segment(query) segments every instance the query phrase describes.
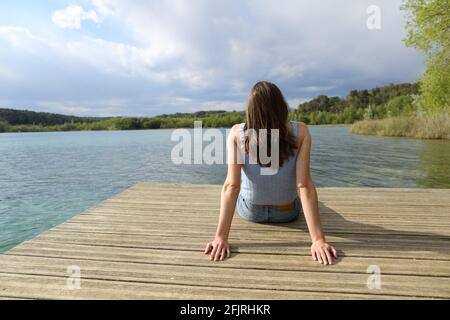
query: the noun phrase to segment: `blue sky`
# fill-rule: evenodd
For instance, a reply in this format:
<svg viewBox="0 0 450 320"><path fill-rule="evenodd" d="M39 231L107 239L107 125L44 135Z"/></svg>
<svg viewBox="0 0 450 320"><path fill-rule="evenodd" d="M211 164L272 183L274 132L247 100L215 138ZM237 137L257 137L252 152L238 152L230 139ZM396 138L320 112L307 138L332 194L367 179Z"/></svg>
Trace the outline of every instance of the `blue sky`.
<svg viewBox="0 0 450 320"><path fill-rule="evenodd" d="M243 110L250 89L257 80L268 80L277 83L284 93L291 107L321 94L345 96L352 88L362 89L393 83L416 81L424 69L423 57L413 49L406 48L403 43L404 31L403 13L399 9L401 0L318 0L312 1L290 0L178 0L162 1L124 0L88 0L58 1L16 0L0 2L0 106L87 116L150 116L164 113L187 112L202 110ZM380 29L369 29L366 24L368 17L367 9L371 4L380 7Z"/></svg>

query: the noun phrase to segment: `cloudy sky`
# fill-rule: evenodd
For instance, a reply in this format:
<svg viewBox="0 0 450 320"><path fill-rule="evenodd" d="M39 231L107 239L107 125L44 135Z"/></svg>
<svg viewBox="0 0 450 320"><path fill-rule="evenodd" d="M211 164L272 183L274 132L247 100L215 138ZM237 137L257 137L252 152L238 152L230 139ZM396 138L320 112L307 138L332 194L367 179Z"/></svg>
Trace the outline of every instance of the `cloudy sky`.
<svg viewBox="0 0 450 320"><path fill-rule="evenodd" d="M115 116L149 116L157 114L203 110L243 110L250 89L257 80L269 80L278 84L292 107L320 94L345 96L352 88L369 88L390 83L415 81L423 70L423 59L414 49L406 49L402 41L404 25L403 13L399 9L402 0L276 0L70 0L45 1L41 0L1 0L0 5L0 106L78 115ZM368 29L367 20L374 22L374 11L366 11L371 4L380 7L380 29Z"/></svg>

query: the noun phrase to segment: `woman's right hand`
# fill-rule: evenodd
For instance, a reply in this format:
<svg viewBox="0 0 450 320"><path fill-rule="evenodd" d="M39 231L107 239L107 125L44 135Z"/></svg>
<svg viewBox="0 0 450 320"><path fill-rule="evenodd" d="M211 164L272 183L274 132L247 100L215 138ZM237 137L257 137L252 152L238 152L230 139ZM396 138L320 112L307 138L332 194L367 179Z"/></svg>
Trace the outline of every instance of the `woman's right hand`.
<svg viewBox="0 0 450 320"><path fill-rule="evenodd" d="M210 254L210 260L213 261L222 261L226 258L229 258L231 253L230 251L230 247L228 241L219 237L215 237L214 241L208 243L205 249L204 253L205 255Z"/></svg>
<svg viewBox="0 0 450 320"><path fill-rule="evenodd" d="M318 261L322 264L326 265L330 265L334 262L333 260L338 258L336 249L332 246L328 244L325 240L321 239L323 240L318 240L313 243L311 247L311 254L313 258L313 260Z"/></svg>

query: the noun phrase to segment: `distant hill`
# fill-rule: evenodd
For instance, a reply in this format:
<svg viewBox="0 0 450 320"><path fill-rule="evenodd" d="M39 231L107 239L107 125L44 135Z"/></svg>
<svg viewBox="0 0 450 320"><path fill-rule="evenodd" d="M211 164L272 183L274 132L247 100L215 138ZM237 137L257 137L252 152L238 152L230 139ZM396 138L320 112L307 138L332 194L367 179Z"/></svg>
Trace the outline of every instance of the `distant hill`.
<svg viewBox="0 0 450 320"><path fill-rule="evenodd" d="M67 123L77 123L94 122L102 120L110 119L111 118L91 117L81 117L51 113L43 112L38 112L26 110L8 109L4 108L0 108L0 119L5 121L12 125L61 125Z"/></svg>
<svg viewBox="0 0 450 320"><path fill-rule="evenodd" d="M53 125L61 125L69 123L89 123L111 119L114 117L83 117L42 112L38 112L27 110L23 110L4 108L0 108L0 120L3 120L7 122L11 125L42 125L46 126ZM164 114L156 117L161 118L189 118L193 117L198 118L202 118L214 115L224 115L229 112L222 110L216 111L199 111L191 113L186 113Z"/></svg>
<svg viewBox="0 0 450 320"><path fill-rule="evenodd" d="M298 111L306 113L318 111L333 112L339 112L349 107L355 109L361 109L366 108L370 105L375 106L384 104L396 97L417 94L419 93L419 85L416 83L403 83L401 84L391 84L371 89L357 90L351 90L347 96L343 98L335 96L329 97L325 95L321 95L309 101L303 103L298 106Z"/></svg>
<svg viewBox="0 0 450 320"><path fill-rule="evenodd" d="M222 115L228 113L228 111L222 110L214 110L212 111L199 111L191 113L182 113L178 112L173 114L163 114L156 117L193 117L198 118L207 117L213 115ZM234 112L236 111L231 111Z"/></svg>

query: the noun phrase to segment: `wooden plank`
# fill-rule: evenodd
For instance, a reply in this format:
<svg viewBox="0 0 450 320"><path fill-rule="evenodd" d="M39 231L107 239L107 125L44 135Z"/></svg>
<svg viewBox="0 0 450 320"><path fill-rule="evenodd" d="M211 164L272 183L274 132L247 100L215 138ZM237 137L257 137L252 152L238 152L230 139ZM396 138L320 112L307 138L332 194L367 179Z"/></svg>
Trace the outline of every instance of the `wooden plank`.
<svg viewBox="0 0 450 320"><path fill-rule="evenodd" d="M429 298L445 298L449 292L446 291L450 283L449 278L407 276L409 277L382 275L382 288L373 292L367 288L367 281L368 275L364 273L347 273L341 274L328 272L317 275L317 272L302 272L255 269L240 269L223 267L219 270L212 265L203 267L186 265L182 266L166 265L162 268L154 265L110 262L104 263L96 261L57 259L42 259L37 263L26 258L27 266L21 268L21 274L27 274L59 277L67 279L67 268L72 265L80 267L82 280L102 280L164 284L170 284L194 286L200 283L203 287L271 290L284 291L303 291L328 292L360 294L364 293L373 294L422 297ZM17 274L15 262L11 260L8 265L1 268L0 273L11 274ZM18 265L24 264L19 259Z"/></svg>
<svg viewBox="0 0 450 320"><path fill-rule="evenodd" d="M213 235L215 231L215 226L213 223L204 226L200 225L189 226L188 224L185 228L180 228L166 229L157 223L151 224L138 223L120 224L108 223L107 227L104 223L81 223L74 221L66 221L65 227L79 228L86 231L105 230L119 232L123 232L127 230L134 233L141 233L164 232L168 234L174 234L181 232L186 235L193 234ZM403 237L417 237L438 240L448 240L450 231L445 232L445 234L438 234L444 232L438 228L432 232L414 232L405 227L397 227L397 230L378 227L371 228L370 226L353 226L349 227L339 226L331 226L324 223L324 229L327 234L342 234L365 235L367 239L374 237L384 237L393 239L394 236ZM248 229L242 226L233 226L233 234L247 234L250 232L255 233L266 233L267 237L273 237L277 238L288 237L298 238L303 233L307 232L306 228L292 228L286 227L282 229L271 228L270 226L262 227L252 227Z"/></svg>
<svg viewBox="0 0 450 320"><path fill-rule="evenodd" d="M445 219L448 215L448 208L432 207L428 207L422 211L423 215L418 215L417 208L403 208L400 214L395 209L387 209L380 212L374 217L373 208L350 207L342 209L338 212L329 208L320 207L322 215L326 215L328 217L332 217L338 215L346 219L369 219L373 222L375 218L384 221L387 219L398 220L410 219L421 220L425 214L428 220L437 220L445 223ZM193 215L192 212L186 212L186 208L173 208L168 206L164 208L142 207L138 206L134 207L117 208L106 206L98 207L94 209L90 209L79 215L89 215L91 214L105 216L110 216L119 215L124 217L133 216L139 217L140 216L148 217L150 210L155 217L166 217L168 213L175 217L188 217L195 218L199 216L202 218L218 217L218 210L217 206L212 209L201 209L196 208L197 215Z"/></svg>
<svg viewBox="0 0 450 320"><path fill-rule="evenodd" d="M103 219L126 220L131 218L137 221L147 220L151 221L167 219L169 213L171 217L178 218L189 218L188 222L193 221L204 221L209 222L213 219L218 219L219 212L216 212L216 209L208 210L193 210L189 212L178 209L165 209L151 208L147 209L143 208L135 209L126 208L126 210L114 208L99 208L95 211L90 211L79 215L75 218L84 219L82 218ZM415 224L419 222L432 226L436 226L438 221L446 225L450 225L443 220L448 214L443 212L442 215L427 215L425 222L422 216L412 215L395 216L393 211L374 216L373 213L361 213L347 214L332 212L322 211L323 220L337 222L372 223L392 224L407 223ZM305 221L301 213L297 222ZM235 221L240 222L241 218ZM406 217L409 221L404 221ZM152 212L151 217L148 213ZM239 216L236 210L236 216Z"/></svg>
<svg viewBox="0 0 450 320"><path fill-rule="evenodd" d="M339 216L345 219L349 219L353 218L357 219L362 218L377 219L397 219L397 220L414 218L420 220L425 216L431 219L439 219L445 223L445 218L449 215L447 207L442 208L438 207L414 208L403 208L399 209L392 208L384 209L364 208L360 207L348 207L334 210L329 208L325 209L320 206L321 214L328 217ZM198 216L205 217L218 217L218 206L210 208L195 208L195 212L188 211L180 205L175 208L169 204L165 207L161 206L159 207L129 206L125 207L107 206L105 205L88 210L85 214L87 215L91 213L105 215L121 215L128 216L132 215L137 216L141 215L148 216L149 212L155 213L155 216L166 216L170 214L175 217L194 217ZM374 218L374 209L378 214ZM396 210L401 210L398 214ZM418 211L422 211L419 216Z"/></svg>
<svg viewBox="0 0 450 320"><path fill-rule="evenodd" d="M127 234L93 233L68 232L55 229L49 233L45 233L34 239L49 242L60 242L70 244L81 244L104 245L140 248L161 249L173 249L197 251L202 250L208 241L212 241L210 236L189 237L189 241L185 241L185 236L177 235L170 237L166 235L141 235ZM328 240L337 247L340 255L347 257L381 257L405 259L420 259L450 261L450 254L448 254L447 242L442 242L427 244L426 249L420 250L420 247L424 247L424 243L416 242L400 241L396 245L385 241L371 242L366 241L363 246L360 242L346 240L343 238L330 236ZM269 242L266 238L254 239L237 239L233 236L230 240L232 251L236 253L258 253L273 254L310 255L308 236L301 241L290 241L271 239Z"/></svg>
<svg viewBox="0 0 450 320"><path fill-rule="evenodd" d="M337 264L330 268L324 268L318 269L316 264L308 254L298 255L289 253L281 254L235 252L232 259L219 264L218 267L226 267L258 269L334 272L349 273L366 272L368 265L379 265L384 274L435 276L445 276L450 275L450 265L448 261L387 258L375 257L347 257L339 259ZM80 258L84 256L94 259L117 261L125 261L131 257L139 257L135 262L207 266L211 266L211 261L198 250L189 250L135 247L127 247L56 242L33 241L25 244L10 254L56 257L60 256ZM280 257L283 257L283 264L279 265Z"/></svg>
<svg viewBox="0 0 450 320"><path fill-rule="evenodd" d="M11 274L0 274L0 296L5 295L35 299L83 299L87 300L104 299L187 299L218 300L263 300L272 299L295 300L328 299L399 299L398 296L367 294L356 294L324 293L312 291L292 291L270 290L223 288L210 287L145 283L117 281L93 280L87 279L83 281L80 289L67 289L66 284L67 278L46 276ZM415 297L402 297L402 299L411 299Z"/></svg>
<svg viewBox="0 0 450 320"><path fill-rule="evenodd" d="M448 243L446 239L438 239L422 237L391 237L387 238L379 237L371 238L366 235L361 235L364 241L360 241L357 235L337 234L328 234L328 241L335 243L346 244L364 245L381 248L400 248L406 250L417 249L422 248L432 250L439 248L443 248L439 251L445 252L445 248ZM180 242L180 238L185 238L186 236L177 232L172 236L168 236L166 232L161 234L153 233L135 233L129 230L125 230L120 233L110 233L105 231L89 232L85 232L79 229L68 229L61 226L53 228L51 232L46 232L35 239L41 239L47 237L61 237L65 239L87 239L96 240L108 235L112 238L123 241L129 240L146 241L147 243L156 237L157 241L160 242L165 239L173 239ZM294 238L289 234L281 233L279 237L274 237L268 238L264 232L238 233L234 232L229 238L240 243L255 244L260 243L270 245L278 244L292 247L307 246L310 242L309 234L305 231ZM202 241L209 241L214 236L210 234L199 234L190 238L193 239L202 239ZM389 244L385 240L390 240ZM126 236L125 240L122 236ZM71 230L70 233L66 230Z"/></svg>
<svg viewBox="0 0 450 320"><path fill-rule="evenodd" d="M140 183L103 202L81 214L0 256L0 298L79 298L196 299L220 298L225 299L335 299L450 298L450 189L318 188L320 207L328 240L337 246L341 257L335 265L325 267L311 260L309 250L309 236L303 218L293 223L275 225L250 223L237 216L234 220L230 237L233 254L231 259L219 263L211 262L202 252L205 243L211 240L217 222L221 185L144 184ZM67 265L77 264L82 268L83 285L81 290L68 290L65 286L67 279ZM370 264L381 268L382 290L367 290L367 268Z"/></svg>
<svg viewBox="0 0 450 320"><path fill-rule="evenodd" d="M324 216L322 220L325 230L345 230L349 231L354 230L361 231L365 230L389 233L390 231L397 233L403 230L408 230L411 234L416 232L413 230L421 229L420 235L424 235L428 232L430 236L443 237L447 236L450 241L450 224L445 223L437 225L436 222L429 221L421 223L419 221L415 222L403 223L402 221L376 222L376 224L369 222L365 223L347 220L343 221L339 218L330 219ZM131 227L135 226L156 227L162 227L159 225L167 225L167 216L161 218L157 217L154 219L148 218L140 219L137 217L123 218L119 216L96 216L78 216L67 222L72 223L77 223L94 225L107 223L111 225L123 225ZM216 223L219 217L213 217L210 219L198 217L187 220L185 219L172 219L170 227L183 229L184 227L195 228L197 227L202 229L214 227L215 221ZM259 224L249 223L237 217L233 222L233 228L243 228L247 230L273 230L273 225L269 224ZM295 229L303 229L307 226L302 216L297 221L284 225L290 225L288 231L295 231ZM399 226L400 222L403 225Z"/></svg>

